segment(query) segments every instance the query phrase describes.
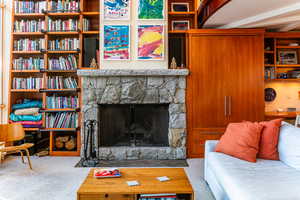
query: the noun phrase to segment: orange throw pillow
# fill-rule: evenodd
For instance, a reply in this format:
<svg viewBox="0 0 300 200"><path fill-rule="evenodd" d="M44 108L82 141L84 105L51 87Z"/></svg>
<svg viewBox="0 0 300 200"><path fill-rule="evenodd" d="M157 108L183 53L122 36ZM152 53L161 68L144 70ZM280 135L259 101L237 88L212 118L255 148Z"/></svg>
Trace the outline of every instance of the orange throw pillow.
<svg viewBox="0 0 300 200"><path fill-rule="evenodd" d="M262 131L260 143L260 147L257 158L258 157L259 158L271 160L279 160L279 155L277 146L278 146L279 135L282 119L277 119L269 121L261 122L259 123L264 127Z"/></svg>
<svg viewBox="0 0 300 200"><path fill-rule="evenodd" d="M264 126L256 122L255 123L249 122L242 122L240 123L230 123L227 128L224 134L217 145L215 151L227 154L237 158L251 162L256 162L256 157L259 149L259 145L261 134L263 127Z"/></svg>

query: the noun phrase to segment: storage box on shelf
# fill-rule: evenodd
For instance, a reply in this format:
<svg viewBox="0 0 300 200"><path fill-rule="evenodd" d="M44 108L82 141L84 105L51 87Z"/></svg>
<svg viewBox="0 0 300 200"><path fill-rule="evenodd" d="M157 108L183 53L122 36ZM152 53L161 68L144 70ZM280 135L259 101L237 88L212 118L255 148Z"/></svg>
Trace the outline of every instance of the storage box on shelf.
<svg viewBox="0 0 300 200"><path fill-rule="evenodd" d="M89 65L83 65L84 57L90 56L84 54L83 43L84 37L91 37L96 38L99 42L99 0L35 0L30 1L18 0L14 0L12 19L13 25L11 45L12 49L11 53L9 107L9 114L16 111L11 107L22 99L41 100L43 105L39 112L42 113L42 127L34 128L25 128L26 131L41 131L45 134L50 134L50 155L73 156L80 154L80 125L81 83L76 74L77 70L84 67L90 69ZM65 134L76 144L72 151L65 148L59 149L55 149L53 142L58 135ZM47 124L47 119L53 115L60 115L65 116L64 123L54 122ZM76 122L76 126L70 122L69 115L72 115L72 120ZM47 85L56 81L63 85ZM89 25L85 20L89 19Z"/></svg>

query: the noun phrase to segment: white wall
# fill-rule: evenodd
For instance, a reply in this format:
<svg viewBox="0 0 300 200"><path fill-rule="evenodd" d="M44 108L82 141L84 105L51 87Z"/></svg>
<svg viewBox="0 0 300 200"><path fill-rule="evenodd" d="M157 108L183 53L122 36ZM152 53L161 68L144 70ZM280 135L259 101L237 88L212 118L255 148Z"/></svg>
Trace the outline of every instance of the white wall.
<svg viewBox="0 0 300 200"><path fill-rule="evenodd" d="M154 69L161 68L165 69L168 68L168 25L167 0L165 0L164 12L165 16L165 20L137 20L137 4L138 0L131 0L131 17L130 21L112 21L108 22L103 20L103 12L101 12L103 9L103 0L100 0L100 50L103 43L103 37L102 33L104 25L112 24L119 25L126 25L130 24L131 38L131 44L130 60L126 61L122 60L123 61L111 61L103 60L103 53L101 50L100 57L100 66L106 69L110 68L115 69ZM146 61L137 60L137 24L143 24L148 25L146 24L156 25L161 24L165 25L164 30L164 48L165 46L164 60Z"/></svg>

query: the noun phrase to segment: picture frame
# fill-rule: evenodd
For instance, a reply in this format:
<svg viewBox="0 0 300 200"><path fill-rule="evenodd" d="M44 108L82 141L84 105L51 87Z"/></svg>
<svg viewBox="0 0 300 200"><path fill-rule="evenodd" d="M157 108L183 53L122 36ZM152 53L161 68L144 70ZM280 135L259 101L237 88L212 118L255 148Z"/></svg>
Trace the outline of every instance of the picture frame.
<svg viewBox="0 0 300 200"><path fill-rule="evenodd" d="M165 20L165 8L166 10L165 0L158 0L151 3L151 1L149 0L137 0L137 20Z"/></svg>
<svg viewBox="0 0 300 200"><path fill-rule="evenodd" d="M131 54L131 49L130 45L131 41L131 29L130 25L126 25L114 24L108 25L108 24L103 26L103 43L102 47L103 55L103 60L115 61L118 60L130 60ZM109 28L114 29L116 29L113 31L109 31Z"/></svg>
<svg viewBox="0 0 300 200"><path fill-rule="evenodd" d="M279 62L280 64L289 65L298 64L298 60L297 51L279 51L278 53L279 58Z"/></svg>
<svg viewBox="0 0 300 200"><path fill-rule="evenodd" d="M103 6L104 10L103 19L106 21L113 20L111 21L117 20L126 21L130 20L131 16L131 0L115 1L115 3L112 2L108 0L103 0Z"/></svg>
<svg viewBox="0 0 300 200"><path fill-rule="evenodd" d="M171 11L174 12L188 12L190 11L189 4L190 3L182 2L172 2L171 5Z"/></svg>
<svg viewBox="0 0 300 200"><path fill-rule="evenodd" d="M188 20L174 20L172 21L171 22L171 29L174 31L182 31L189 30L190 28L190 21Z"/></svg>
<svg viewBox="0 0 300 200"><path fill-rule="evenodd" d="M138 60L147 61L160 61L165 60L165 26L162 24L153 24L149 25L139 24L136 29L137 33L136 35L137 39L136 47L137 51L136 59ZM147 41L143 41L143 34L145 33L144 29L148 29L145 38L151 40L149 43ZM159 55L156 54L157 50L161 50L161 54ZM150 35L152 31L154 33L153 38L152 40ZM158 35L161 35L161 40L158 40ZM153 50L149 50L149 48L156 48ZM153 31L150 30L153 29Z"/></svg>

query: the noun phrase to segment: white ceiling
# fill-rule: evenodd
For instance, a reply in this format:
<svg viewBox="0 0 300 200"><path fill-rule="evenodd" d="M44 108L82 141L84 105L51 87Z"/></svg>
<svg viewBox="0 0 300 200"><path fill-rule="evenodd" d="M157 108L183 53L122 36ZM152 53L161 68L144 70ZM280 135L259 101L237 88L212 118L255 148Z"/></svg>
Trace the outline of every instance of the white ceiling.
<svg viewBox="0 0 300 200"><path fill-rule="evenodd" d="M269 29L275 29L279 31L288 31L298 29L300 29L300 0L231 0L230 2L220 9L211 17L205 22L204 28L250 28L263 27Z"/></svg>

